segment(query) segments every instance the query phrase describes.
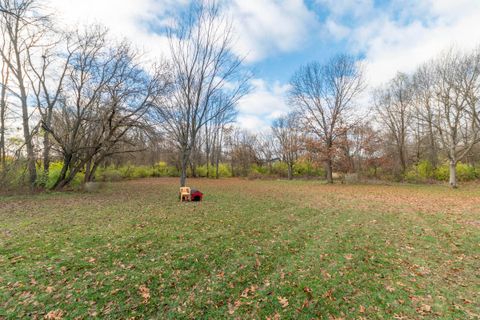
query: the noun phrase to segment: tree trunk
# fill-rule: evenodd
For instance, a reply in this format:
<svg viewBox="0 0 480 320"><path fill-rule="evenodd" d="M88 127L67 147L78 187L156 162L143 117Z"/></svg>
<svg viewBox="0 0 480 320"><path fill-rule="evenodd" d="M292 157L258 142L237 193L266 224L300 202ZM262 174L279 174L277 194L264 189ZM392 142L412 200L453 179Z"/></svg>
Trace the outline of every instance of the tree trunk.
<svg viewBox="0 0 480 320"><path fill-rule="evenodd" d="M22 115L23 131L25 142L26 149L27 153L27 166L29 174L29 183L31 188L35 188L34 187L36 180L36 164L33 144L32 141L32 137L29 126L29 114L27 104L27 100L25 88L21 87L22 95Z"/></svg>
<svg viewBox="0 0 480 320"><path fill-rule="evenodd" d="M5 139L5 125L6 103L6 91L5 87L2 87L2 90L0 100L0 161L1 159L0 163L3 171L4 169L5 171L6 164L6 160Z"/></svg>
<svg viewBox="0 0 480 320"><path fill-rule="evenodd" d="M61 188L60 185L62 185L64 180L66 179L66 175L71 162L73 156L70 153L69 155L65 155L64 158L63 165L59 176L54 184L51 189L56 190Z"/></svg>
<svg viewBox="0 0 480 320"><path fill-rule="evenodd" d="M5 133L6 99L6 86L8 81L9 73L9 69L7 68L5 78L1 80L3 81L0 95L0 157L2 169L5 170L6 162L5 138ZM2 67L2 76L3 78L4 71Z"/></svg>
<svg viewBox="0 0 480 320"><path fill-rule="evenodd" d="M187 150L182 150L181 161L181 170L180 183L180 187L184 187L186 186L187 174L187 170L189 161L189 151Z"/></svg>
<svg viewBox="0 0 480 320"><path fill-rule="evenodd" d="M457 188L457 184L456 167L456 161L452 160L451 159L449 166L449 183L452 188Z"/></svg>
<svg viewBox="0 0 480 320"><path fill-rule="evenodd" d="M43 144L44 149L43 152L43 169L45 177L48 177L49 172L50 160L50 139L49 134L50 133L46 132L45 133Z"/></svg>
<svg viewBox="0 0 480 320"><path fill-rule="evenodd" d="M326 175L327 183L332 184L333 184L333 166L332 161L330 158L326 160L325 165L326 171Z"/></svg>
<svg viewBox="0 0 480 320"><path fill-rule="evenodd" d="M33 189L36 181L36 167L34 151L32 140L32 135L30 131L29 122L28 98L26 90L24 83L24 76L22 71L23 65L17 46L18 44L14 42L15 57L16 61L16 74L15 74L18 84L20 95L22 114L23 135L24 137L27 154L27 167L29 174L29 179L30 187Z"/></svg>
<svg viewBox="0 0 480 320"><path fill-rule="evenodd" d="M288 162L288 180L292 180L293 178L293 164L292 162Z"/></svg>
<svg viewBox="0 0 480 320"><path fill-rule="evenodd" d="M92 160L88 161L85 167L85 171L84 182L85 183L92 181L92 176L91 171L92 173L92 168L91 163L92 165Z"/></svg>

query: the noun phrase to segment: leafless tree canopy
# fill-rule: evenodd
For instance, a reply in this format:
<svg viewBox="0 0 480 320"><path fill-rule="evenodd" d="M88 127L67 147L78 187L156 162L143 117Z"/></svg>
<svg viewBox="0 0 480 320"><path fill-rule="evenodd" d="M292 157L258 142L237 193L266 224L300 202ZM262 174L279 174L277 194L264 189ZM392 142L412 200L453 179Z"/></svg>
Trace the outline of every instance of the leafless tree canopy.
<svg viewBox="0 0 480 320"><path fill-rule="evenodd" d="M237 102L248 90L248 78L241 68L242 60L233 55L231 51L233 38L231 22L221 12L219 7L216 3L210 4L193 4L188 12L182 19L179 27L168 30L169 41L172 57L171 67L173 75L173 85L171 97L157 108L159 119L171 138L176 142L181 154L181 186L185 185L187 165L201 129L209 122L226 114L231 113Z"/></svg>
<svg viewBox="0 0 480 320"><path fill-rule="evenodd" d="M304 116L304 122L308 131L317 136L323 144L327 174L327 181L333 182L332 174L333 170L332 155L335 145L338 140L352 124L354 119L355 98L363 91L364 85L362 68L352 56L341 55L333 58L324 65L314 62L301 67L293 77L291 81L292 88L290 93L291 103L298 108Z"/></svg>

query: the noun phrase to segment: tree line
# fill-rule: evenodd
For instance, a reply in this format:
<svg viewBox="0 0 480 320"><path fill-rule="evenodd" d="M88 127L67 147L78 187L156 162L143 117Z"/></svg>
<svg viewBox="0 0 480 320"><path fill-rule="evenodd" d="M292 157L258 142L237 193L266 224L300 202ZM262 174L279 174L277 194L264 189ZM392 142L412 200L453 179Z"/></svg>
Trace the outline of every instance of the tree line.
<svg viewBox="0 0 480 320"><path fill-rule="evenodd" d="M1 59L0 98L0 184L4 189L17 183L36 188L64 189L81 173L84 182L95 181L99 168L126 165L154 165L162 160L175 168L183 187L188 176L198 176L199 167L205 168L207 177L220 177L222 165L234 176L277 175L291 179L297 175L322 175L331 184L336 176L351 175L402 180L425 163L432 173L448 161L450 186L457 187L456 167L462 161L474 168L478 165L480 74L480 49L467 52L451 49L422 65L412 74L399 73L389 82L373 91L370 107L359 107L358 99L368 91L364 67L358 59L349 55L337 55L324 63L312 62L300 67L291 78L287 100L293 111L274 120L268 132L254 133L241 130L236 123L237 104L250 90L251 73L240 58L233 53L235 34L231 19L223 13L221 4L209 2L194 2L176 20L176 25L165 29L164 33L168 39L167 57L151 64L130 42L115 40L104 27L95 25L64 31L41 5L40 0L0 0ZM51 171L51 163L60 164L54 175ZM310 170L299 170L306 165Z"/></svg>

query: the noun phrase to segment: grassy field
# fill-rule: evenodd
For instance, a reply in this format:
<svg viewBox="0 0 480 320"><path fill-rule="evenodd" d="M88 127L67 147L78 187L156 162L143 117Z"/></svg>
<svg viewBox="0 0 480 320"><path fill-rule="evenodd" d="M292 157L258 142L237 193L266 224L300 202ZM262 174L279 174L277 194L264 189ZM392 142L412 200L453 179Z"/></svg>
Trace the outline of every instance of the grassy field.
<svg viewBox="0 0 480 320"><path fill-rule="evenodd" d="M206 193L205 202L181 204L177 201L177 179L141 180L109 184L97 193L46 194L0 198L0 318L40 318L53 319L94 318L257 319L420 319L477 319L480 314L480 186L471 185L454 191L442 186L404 186L324 185L319 182L222 180L190 180L190 184Z"/></svg>

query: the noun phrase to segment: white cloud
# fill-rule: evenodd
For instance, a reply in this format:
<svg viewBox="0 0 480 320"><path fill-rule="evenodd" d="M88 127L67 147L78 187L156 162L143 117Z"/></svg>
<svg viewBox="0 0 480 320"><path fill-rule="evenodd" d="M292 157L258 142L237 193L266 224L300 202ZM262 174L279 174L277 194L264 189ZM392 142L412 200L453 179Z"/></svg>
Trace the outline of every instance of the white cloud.
<svg viewBox="0 0 480 320"><path fill-rule="evenodd" d="M168 43L166 37L150 30L150 26L160 26L171 23L167 15L167 10L172 10L186 4L189 0L182 0L178 1L170 0L81 0L47 0L50 6L57 13L55 17L62 24L68 26L82 26L92 24L100 24L106 26L114 37L121 39L125 38L129 40L139 48L147 53L149 58L156 58L167 55Z"/></svg>
<svg viewBox="0 0 480 320"><path fill-rule="evenodd" d="M305 3L301 0L258 0L254 1L236 0L232 0L228 10L230 15L234 17L234 26L237 33L238 37L235 49L241 56L246 56L246 60L250 62L254 62L262 59L270 55L282 52L290 52L299 49L313 29L317 26L318 22L315 14L306 7Z"/></svg>
<svg viewBox="0 0 480 320"><path fill-rule="evenodd" d="M251 93L244 97L239 103L238 109L240 113L238 120L239 125L244 128L257 131L270 127L270 120L286 114L290 109L286 102L286 95L289 89L289 85L284 85L277 83L270 85L265 81L261 79L254 79L252 82L253 89Z"/></svg>
<svg viewBox="0 0 480 320"><path fill-rule="evenodd" d="M331 35L338 37L342 35L341 28L352 25L351 18L355 27L350 29L347 38L350 49L356 53L364 53L366 62L368 79L371 85L375 86L390 79L398 71L411 72L420 64L430 59L452 45L465 49L470 49L480 44L480 2L475 0L461 0L457 1L445 0L402 1L398 0L393 2L386 8L372 8L370 0L351 0L344 2L335 2L328 0L320 0L329 7L331 13L325 24ZM362 4L367 4L361 10Z"/></svg>

